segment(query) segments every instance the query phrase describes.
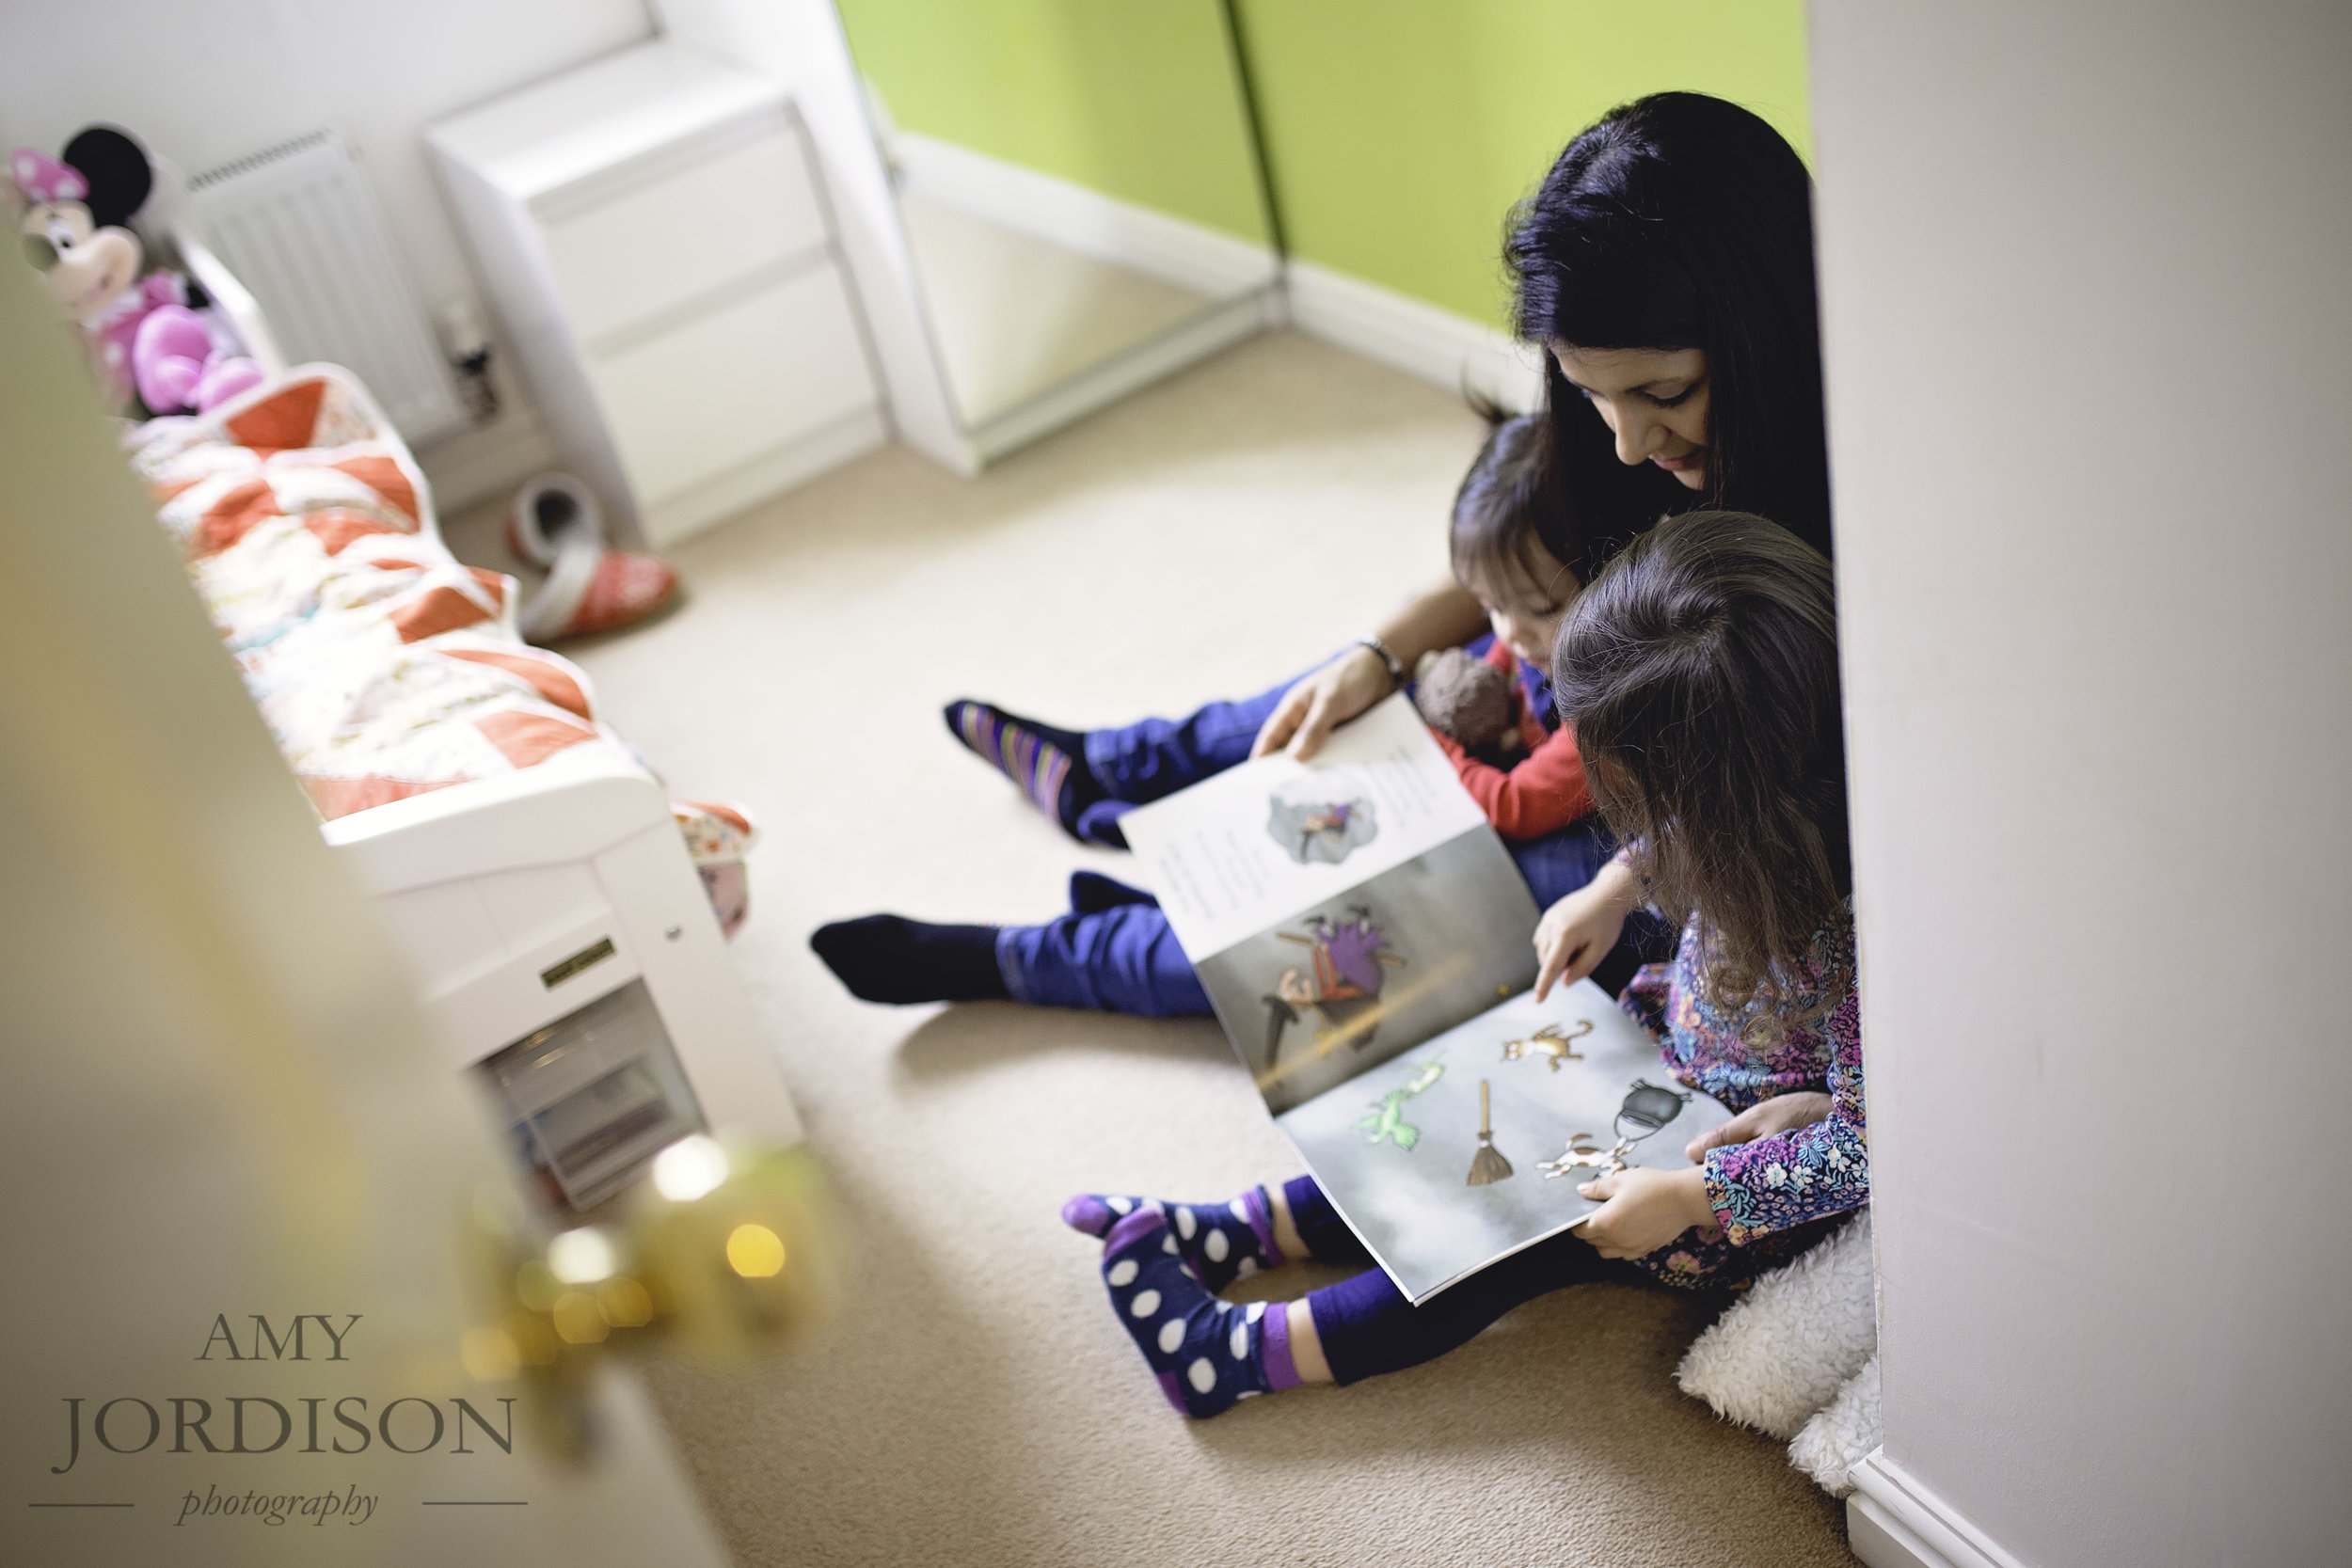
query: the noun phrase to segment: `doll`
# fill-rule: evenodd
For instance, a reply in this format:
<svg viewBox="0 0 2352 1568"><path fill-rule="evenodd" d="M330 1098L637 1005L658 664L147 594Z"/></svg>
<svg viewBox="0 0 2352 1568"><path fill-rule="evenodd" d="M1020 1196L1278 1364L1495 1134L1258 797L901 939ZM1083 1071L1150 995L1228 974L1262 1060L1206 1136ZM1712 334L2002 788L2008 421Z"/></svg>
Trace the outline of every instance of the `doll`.
<svg viewBox="0 0 2352 1568"><path fill-rule="evenodd" d="M160 415L210 408L260 382L262 373L251 359L230 352L198 310L207 302L182 276L165 269L141 275L145 250L128 225L153 189L153 170L136 141L119 130L98 125L75 135L58 160L22 147L10 155L10 174L26 205L19 225L25 250L55 297L82 328L109 408Z"/></svg>
<svg viewBox="0 0 2352 1568"><path fill-rule="evenodd" d="M1510 676L1496 667L1457 648L1424 656L1418 668L1413 702L1426 723L1458 742L1467 751L1484 760L1505 758L1517 750L1519 739L1514 719Z"/></svg>

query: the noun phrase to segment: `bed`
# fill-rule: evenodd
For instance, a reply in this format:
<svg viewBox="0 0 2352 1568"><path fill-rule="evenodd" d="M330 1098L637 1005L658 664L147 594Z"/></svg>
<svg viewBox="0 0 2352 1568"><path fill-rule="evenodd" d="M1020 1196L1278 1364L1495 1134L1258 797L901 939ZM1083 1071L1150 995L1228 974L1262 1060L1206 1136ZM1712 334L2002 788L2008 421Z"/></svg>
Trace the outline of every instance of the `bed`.
<svg viewBox="0 0 2352 1568"><path fill-rule="evenodd" d="M340 368L295 367L201 418L150 420L132 436L132 463L155 494L160 525L182 546L190 577L325 834L381 908L454 1065L479 1076L550 1204L580 1212L626 1186L658 1149L693 1131L737 1132L775 1146L798 1141L801 1129L724 942L748 911L742 863L755 835L748 813L723 802L674 800L650 768L601 717L586 673L518 636L514 578L460 563L441 543L425 477L363 387Z"/></svg>

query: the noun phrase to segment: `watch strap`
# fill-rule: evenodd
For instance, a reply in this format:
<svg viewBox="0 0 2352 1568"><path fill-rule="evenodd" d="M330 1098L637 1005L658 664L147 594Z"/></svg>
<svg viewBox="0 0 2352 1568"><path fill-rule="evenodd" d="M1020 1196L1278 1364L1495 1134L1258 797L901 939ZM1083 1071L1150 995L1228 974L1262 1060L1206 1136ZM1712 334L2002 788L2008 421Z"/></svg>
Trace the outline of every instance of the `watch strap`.
<svg viewBox="0 0 2352 1568"><path fill-rule="evenodd" d="M1377 635L1366 635L1356 640L1356 645L1367 648L1381 659L1396 687L1400 689L1406 684L1407 673L1404 664Z"/></svg>

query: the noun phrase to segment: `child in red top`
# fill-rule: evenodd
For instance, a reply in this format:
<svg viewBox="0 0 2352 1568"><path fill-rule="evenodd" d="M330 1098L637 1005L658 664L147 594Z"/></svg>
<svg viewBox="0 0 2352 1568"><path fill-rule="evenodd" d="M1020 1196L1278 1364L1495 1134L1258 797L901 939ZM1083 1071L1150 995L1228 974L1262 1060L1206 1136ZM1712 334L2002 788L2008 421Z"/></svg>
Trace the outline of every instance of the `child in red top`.
<svg viewBox="0 0 2352 1568"><path fill-rule="evenodd" d="M1432 730L1464 784L1500 834L1514 841L1538 838L1569 825L1595 809L1573 734L1556 718L1548 671L1553 641L1581 584L1541 544L1536 524L1544 504L1542 461L1543 423L1533 416L1502 420L1457 497L1449 531L1453 575L1487 610L1493 636L1467 649L1511 678L1517 739L1525 755L1507 769L1481 759L1442 730Z"/></svg>
<svg viewBox="0 0 2352 1568"><path fill-rule="evenodd" d="M1453 761L1461 780L1499 833L1509 839L1534 839L1553 832L1586 815L1594 808L1574 736L1566 726L1546 729L1526 694L1525 663L1513 646L1498 640L1487 645L1483 661L1512 679L1516 710L1513 725L1518 746L1526 754L1507 767L1483 760L1441 729L1433 728L1434 737Z"/></svg>
<svg viewBox="0 0 2352 1568"><path fill-rule="evenodd" d="M1487 609L1493 631L1465 648L1511 677L1514 725L1523 752L1515 767L1496 767L1438 733L1465 784L1502 838L1539 908L1584 887L1616 847L1596 813L1573 735L1556 721L1548 667L1552 643L1581 584L1540 543L1536 522L1552 500L1543 471L1546 427L1539 417L1501 418L1456 495L1449 538L1454 575ZM824 926L811 939L817 954L861 999L894 1004L1000 998L1159 1017L1209 1013L1209 1001L1152 895L1092 872L1073 877L1071 913L1039 926L944 926L884 913ZM1288 681L1252 700L1212 704L1186 717L1083 732L1062 730L977 701L950 703L944 717L960 741L1008 776L1075 838L1124 848L1120 816L1247 759L1263 723L1294 685ZM1595 976L1613 988L1646 958L1654 933L1637 925Z"/></svg>

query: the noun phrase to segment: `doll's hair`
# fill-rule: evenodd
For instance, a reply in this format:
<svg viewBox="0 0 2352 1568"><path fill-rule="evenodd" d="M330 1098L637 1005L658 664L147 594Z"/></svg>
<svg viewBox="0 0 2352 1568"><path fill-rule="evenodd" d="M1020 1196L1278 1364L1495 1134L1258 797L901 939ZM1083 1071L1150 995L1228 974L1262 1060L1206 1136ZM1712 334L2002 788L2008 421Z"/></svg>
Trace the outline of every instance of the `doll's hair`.
<svg viewBox="0 0 2352 1568"><path fill-rule="evenodd" d="M1516 589L1555 604L1565 604L1581 587L1578 578L1545 546L1543 519L1552 501L1547 459L1547 424L1542 414L1513 415L1491 402L1472 394L1470 406L1489 423L1490 433L1457 490L1452 512L1449 552L1455 579L1484 596Z"/></svg>
<svg viewBox="0 0 2352 1568"><path fill-rule="evenodd" d="M1785 1006L1816 934L1836 923L1851 887L1834 585L1829 561L1782 527L1748 513L1697 512L1666 520L1635 540L1587 586L1564 625L1554 652L1554 689L1561 718L1574 729L1597 802L1613 832L1627 843L1660 911L1679 926L1695 912L1705 945L1704 986L1719 1006Z"/></svg>
<svg viewBox="0 0 2352 1568"><path fill-rule="evenodd" d="M1618 548L1665 513L1732 507L1770 515L1826 556L1831 550L1829 491L1808 172L1796 152L1772 126L1749 110L1705 94L1664 91L1613 109L1568 143L1535 193L1512 211L1502 253L1517 284L1516 328L1521 338L1545 349L1546 406L1561 502L1547 518L1549 550L1588 581ZM1549 347L1561 341L1583 349L1704 350L1709 391L1706 489L1695 494L1652 464L1622 465L1606 424L1565 377Z"/></svg>

